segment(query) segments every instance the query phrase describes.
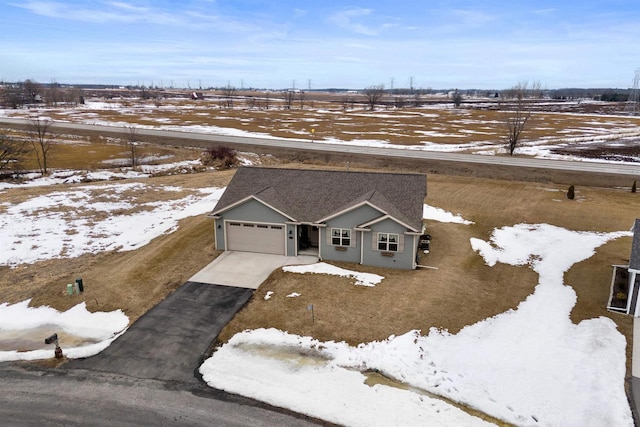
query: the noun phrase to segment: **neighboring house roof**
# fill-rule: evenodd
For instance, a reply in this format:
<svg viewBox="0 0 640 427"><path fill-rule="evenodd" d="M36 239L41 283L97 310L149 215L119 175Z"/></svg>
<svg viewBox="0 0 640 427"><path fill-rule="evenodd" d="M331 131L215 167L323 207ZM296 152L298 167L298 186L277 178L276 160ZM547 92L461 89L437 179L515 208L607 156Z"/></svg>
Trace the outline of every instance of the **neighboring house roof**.
<svg viewBox="0 0 640 427"><path fill-rule="evenodd" d="M409 226L417 231L421 231L423 204L426 193L426 176L421 174L384 173L291 169L256 167L241 167L236 173L212 213L220 214L230 207L251 196L301 222L308 223L316 223L366 203L380 210L382 215L388 215Z"/></svg>
<svg viewBox="0 0 640 427"><path fill-rule="evenodd" d="M633 235L631 255L630 257L629 266L630 269L640 271L640 219L636 219L634 225L633 230L634 234Z"/></svg>

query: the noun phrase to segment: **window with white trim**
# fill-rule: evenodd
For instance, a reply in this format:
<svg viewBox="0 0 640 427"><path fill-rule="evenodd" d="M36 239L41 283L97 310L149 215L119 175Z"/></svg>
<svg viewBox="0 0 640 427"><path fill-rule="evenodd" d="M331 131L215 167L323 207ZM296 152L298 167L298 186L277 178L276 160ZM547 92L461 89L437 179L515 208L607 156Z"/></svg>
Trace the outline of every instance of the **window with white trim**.
<svg viewBox="0 0 640 427"><path fill-rule="evenodd" d="M399 246L399 235L392 233L378 233L377 244L378 250L382 251L393 252L398 252Z"/></svg>
<svg viewBox="0 0 640 427"><path fill-rule="evenodd" d="M331 234L332 238L331 239L332 245L337 246L350 246L351 242L351 229L331 228Z"/></svg>

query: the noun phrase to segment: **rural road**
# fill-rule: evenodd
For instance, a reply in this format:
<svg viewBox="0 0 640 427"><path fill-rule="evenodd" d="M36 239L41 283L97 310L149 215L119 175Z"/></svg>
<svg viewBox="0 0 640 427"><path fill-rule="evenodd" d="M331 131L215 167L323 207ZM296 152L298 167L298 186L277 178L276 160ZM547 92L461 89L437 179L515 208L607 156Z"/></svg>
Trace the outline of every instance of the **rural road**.
<svg viewBox="0 0 640 427"><path fill-rule="evenodd" d="M253 148L258 147L321 154L341 154L349 156L363 156L371 158L380 158L399 159L409 161L430 161L456 163L494 167L522 168L533 170L600 174L634 178L640 178L640 165L537 159L527 157L495 156L454 153L447 153L403 148L385 148L350 145L321 143L300 139L244 137L200 133L185 131L150 129L138 127L136 132L139 138L146 137L163 140L168 139L175 145L198 146L206 146L210 144L226 144L242 150L249 151ZM67 122L55 122L55 129L70 132L98 132L102 134L113 134L126 135L129 131L126 127L71 123ZM29 125L29 120L23 119L0 118L0 124L19 126Z"/></svg>
<svg viewBox="0 0 640 427"><path fill-rule="evenodd" d="M187 282L136 321L126 332L99 354L85 359L72 360L55 369L40 368L32 364L0 364L0 419L3 425L20 426L60 425L71 426L152 426L175 425L204 426L310 426L319 424L307 417L246 398L210 388L195 376L211 343L226 324L254 293L252 289Z"/></svg>
<svg viewBox="0 0 640 427"><path fill-rule="evenodd" d="M187 388L181 386L175 387L169 382L136 378L124 375L78 370L48 369L17 365L4 364L0 368L0 419L5 426L166 426L306 426L319 425L308 419L285 411L277 412L271 408L243 398L214 390L202 385L195 384Z"/></svg>

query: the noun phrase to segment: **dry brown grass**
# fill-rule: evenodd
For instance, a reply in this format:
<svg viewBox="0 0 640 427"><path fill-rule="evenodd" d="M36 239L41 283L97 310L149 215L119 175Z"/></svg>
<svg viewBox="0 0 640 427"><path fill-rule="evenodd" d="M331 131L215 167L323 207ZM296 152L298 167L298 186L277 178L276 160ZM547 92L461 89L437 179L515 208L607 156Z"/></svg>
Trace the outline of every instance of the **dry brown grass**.
<svg viewBox="0 0 640 427"><path fill-rule="evenodd" d="M447 100L442 100L446 107L388 109L383 111L368 111L363 104L349 109L334 96L332 100L320 96L304 109L299 109L297 102L291 110L283 109L282 100L277 94L271 94L269 110L248 107L247 102L236 100L234 109L221 108L221 100L213 99L194 101L179 99L162 100L162 106L155 106L152 102L126 101L125 108L117 107L92 111L85 108L77 113L66 110L45 110L40 113L54 118L73 121L86 120L86 114L91 114L98 120L157 126L163 124L171 124L183 126L216 126L270 134L279 137L311 139L311 128L315 129L314 139L335 138L346 141L361 139L380 140L399 145L419 145L427 141L440 144L461 144L482 142L500 145L505 133L503 113L496 109L466 108L452 109ZM523 139L557 143L576 138L592 139L623 131L631 131L635 137L639 136L640 117L613 117L596 114L568 114L550 111L535 111L523 134ZM121 105L123 101L117 100L114 105ZM25 116L31 113L24 111Z"/></svg>
<svg viewBox="0 0 640 427"><path fill-rule="evenodd" d="M86 136L79 136L59 133L53 125L51 129L55 137L48 159L48 163L51 170L60 169L86 170L107 169L117 168L129 165L130 153L125 145L125 141L112 137L106 138L98 135ZM137 148L136 154L139 159L172 156L162 161L150 161L145 163L153 164L197 159L200 154L200 150L188 148L181 148L149 143L141 143ZM38 170L38 165L34 153L29 151L23 160L23 170ZM10 130L3 128L0 132L4 132L11 136L29 141L30 135L24 131ZM108 162L120 159L120 164Z"/></svg>
<svg viewBox="0 0 640 427"><path fill-rule="evenodd" d="M569 201L565 195L566 189L533 183L512 182L432 175L429 179L427 203L461 214L477 224L467 225L428 222L428 231L432 236L431 253L422 257L421 263L439 268L434 270L398 271L348 264L340 265L346 268L380 274L386 277L382 283L373 288L355 286L347 279L321 275L301 275L277 271L262 285L248 304L221 333L219 340L224 342L237 332L249 328L272 327L325 340L343 340L353 344L386 338L392 334L401 334L413 329L420 329L425 333L432 327L443 328L455 333L465 326L514 308L532 292L539 278L529 267L516 267L500 264L490 268L470 247L469 238L476 237L486 240L494 228L523 223L548 223L574 230L603 231L628 230L637 214L640 203L636 195L617 189L579 188L577 200ZM566 282L577 290L578 300L570 318L575 322L600 316L612 318L631 344L631 318L608 312L606 308L611 274L611 263L625 263L630 249L630 238L622 238L602 246L594 257L573 266L566 275ZM312 324L307 307L313 303L316 311L316 323ZM292 292L301 293L298 298L285 298ZM267 291L275 292L269 300L263 300Z"/></svg>
<svg viewBox="0 0 640 427"><path fill-rule="evenodd" d="M156 238L149 244L138 250L129 252L105 252L68 259L55 259L22 266L12 269L5 267L0 268L0 301L14 303L32 297L31 306L48 305L63 311L84 300L90 311L106 311L121 309L134 321L212 260L220 253L214 249L211 219L201 216L181 220L178 232ZM173 185L194 188L227 185L233 171L220 172L158 177L153 179L154 185ZM68 297L65 293L65 284L74 282L76 277L82 277L86 288L84 294ZM162 193L150 192L140 197L162 199ZM44 194L52 189L36 188L32 190Z"/></svg>

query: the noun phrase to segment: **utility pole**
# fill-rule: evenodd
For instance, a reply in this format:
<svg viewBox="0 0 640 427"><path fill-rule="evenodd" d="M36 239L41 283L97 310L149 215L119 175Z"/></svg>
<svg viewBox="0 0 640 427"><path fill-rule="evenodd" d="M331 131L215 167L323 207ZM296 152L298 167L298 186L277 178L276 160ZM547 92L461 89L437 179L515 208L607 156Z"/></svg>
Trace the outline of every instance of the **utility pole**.
<svg viewBox="0 0 640 427"><path fill-rule="evenodd" d="M393 94L394 86L394 78L393 76L390 80L390 93Z"/></svg>
<svg viewBox="0 0 640 427"><path fill-rule="evenodd" d="M640 112L640 105L639 107L640 99L640 69L636 69L632 88L629 97L629 103L626 109L631 112L632 115L638 115Z"/></svg>

